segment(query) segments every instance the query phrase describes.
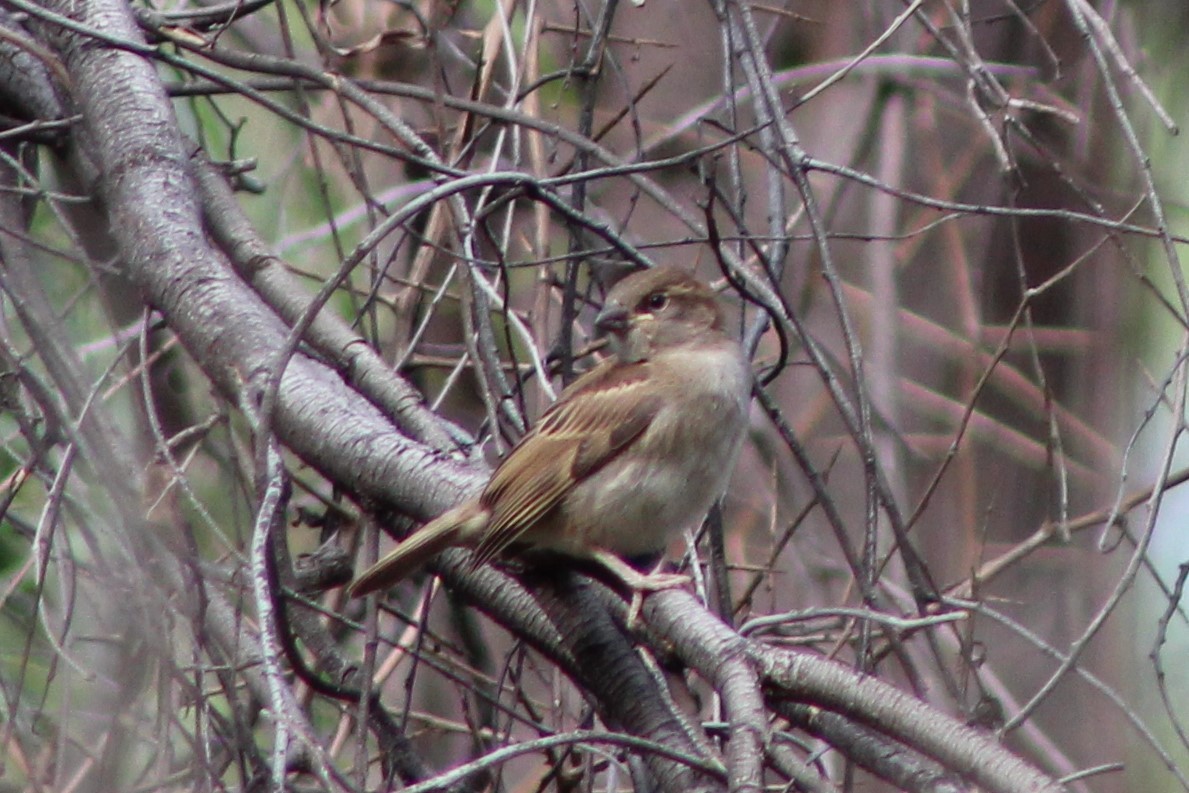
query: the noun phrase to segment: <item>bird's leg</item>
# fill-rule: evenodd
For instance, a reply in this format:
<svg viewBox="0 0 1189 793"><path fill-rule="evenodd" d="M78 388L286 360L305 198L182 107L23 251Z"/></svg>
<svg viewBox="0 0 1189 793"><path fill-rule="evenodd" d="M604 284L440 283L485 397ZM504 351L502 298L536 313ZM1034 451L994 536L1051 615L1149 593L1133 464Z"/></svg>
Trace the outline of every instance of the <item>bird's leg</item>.
<svg viewBox="0 0 1189 793"><path fill-rule="evenodd" d="M627 624L629 630L634 629L642 608L644 593L682 587L691 582L690 577L682 574L652 572L648 574L641 573L633 568L616 555L601 549L595 549L591 555L632 591L632 597Z"/></svg>
<svg viewBox="0 0 1189 793"><path fill-rule="evenodd" d="M648 574L641 573L633 568L619 557L607 551L600 549L595 549L591 555L631 590L642 592L651 592L682 587L691 581L690 577L682 574L652 572Z"/></svg>

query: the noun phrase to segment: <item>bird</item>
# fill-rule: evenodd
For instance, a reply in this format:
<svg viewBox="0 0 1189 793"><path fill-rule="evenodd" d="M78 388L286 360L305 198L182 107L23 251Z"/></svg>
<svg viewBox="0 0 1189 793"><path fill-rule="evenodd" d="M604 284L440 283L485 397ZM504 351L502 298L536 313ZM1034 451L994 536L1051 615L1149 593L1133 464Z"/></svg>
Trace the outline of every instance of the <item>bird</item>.
<svg viewBox="0 0 1189 793"><path fill-rule="evenodd" d="M471 547L473 569L513 549L544 551L598 562L633 592L633 609L642 593L680 586L690 580L684 575L640 572L623 560L659 554L674 534L700 523L712 505L725 491L745 437L753 376L748 357L726 327L726 317L713 289L690 273L673 265L640 270L612 286L594 323L597 330L608 337L610 356L576 379L500 462L480 494L433 519L355 579L347 591L355 598L395 585L449 546Z"/></svg>

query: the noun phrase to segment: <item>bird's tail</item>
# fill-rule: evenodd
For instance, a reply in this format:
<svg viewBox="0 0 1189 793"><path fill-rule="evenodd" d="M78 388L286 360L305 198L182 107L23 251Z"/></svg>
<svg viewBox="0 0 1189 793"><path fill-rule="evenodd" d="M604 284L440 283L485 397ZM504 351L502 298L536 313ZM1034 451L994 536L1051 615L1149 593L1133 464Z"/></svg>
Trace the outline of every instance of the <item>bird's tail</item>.
<svg viewBox="0 0 1189 793"><path fill-rule="evenodd" d="M423 565L440 552L451 546L465 543L480 527L484 520L484 515L476 509L474 502L467 502L443 514L421 528L353 581L348 588L349 597L360 597L394 585Z"/></svg>

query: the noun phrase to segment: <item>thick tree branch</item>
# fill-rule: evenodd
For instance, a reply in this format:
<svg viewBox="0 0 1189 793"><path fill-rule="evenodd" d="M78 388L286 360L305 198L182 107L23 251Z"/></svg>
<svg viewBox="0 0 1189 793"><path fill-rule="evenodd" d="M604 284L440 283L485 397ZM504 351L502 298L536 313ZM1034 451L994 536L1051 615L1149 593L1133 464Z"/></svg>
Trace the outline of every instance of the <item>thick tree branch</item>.
<svg viewBox="0 0 1189 793"><path fill-rule="evenodd" d="M687 592L670 591L657 593L646 601L645 614L662 639L672 643L677 654L694 669L712 679L723 659L722 647L734 648L730 654L743 654L756 664L768 698L778 701L788 699L825 708L857 721L895 738L987 789L1001 793L1037 792L1056 793L1063 788L996 742L877 678L860 676L840 664L804 653L790 652L743 639L703 609Z"/></svg>

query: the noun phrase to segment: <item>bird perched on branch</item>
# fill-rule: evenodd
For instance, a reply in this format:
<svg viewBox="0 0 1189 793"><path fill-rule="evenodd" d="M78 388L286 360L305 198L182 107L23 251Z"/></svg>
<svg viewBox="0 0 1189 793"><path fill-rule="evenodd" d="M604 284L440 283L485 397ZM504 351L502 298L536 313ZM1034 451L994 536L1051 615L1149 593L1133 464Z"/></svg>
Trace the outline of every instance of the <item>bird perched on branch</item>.
<svg viewBox="0 0 1189 793"><path fill-rule="evenodd" d="M394 584L449 546L473 547L475 567L511 548L540 549L599 561L636 593L678 586L689 580L685 576L640 573L621 559L661 552L673 534L702 520L713 502L724 492L744 438L752 379L750 364L736 340L727 334L723 312L710 287L683 270L666 266L629 275L612 288L594 325L609 337L612 355L571 384L498 466L482 493L431 521L350 584L350 595L361 596Z"/></svg>

